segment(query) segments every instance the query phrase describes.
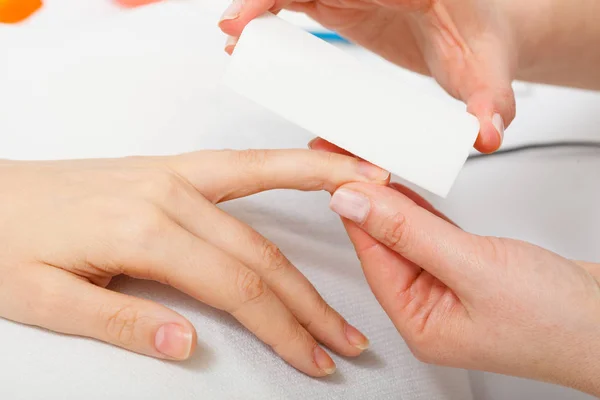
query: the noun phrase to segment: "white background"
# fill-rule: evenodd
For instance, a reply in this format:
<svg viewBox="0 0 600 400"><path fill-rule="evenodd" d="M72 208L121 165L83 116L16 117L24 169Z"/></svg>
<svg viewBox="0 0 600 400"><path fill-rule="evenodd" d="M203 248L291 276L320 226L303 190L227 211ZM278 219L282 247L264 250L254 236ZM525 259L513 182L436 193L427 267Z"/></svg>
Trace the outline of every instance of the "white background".
<svg viewBox="0 0 600 400"><path fill-rule="evenodd" d="M202 147L285 147L303 145L310 135L288 138L271 129L284 126L284 122L264 117L264 112L241 99L205 98L207 92L188 91L184 100L177 91L185 84L194 84L193 73L205 77L219 72L225 57L205 60L190 56L189 65L180 65L180 77L166 76L163 81L155 81L148 93L161 93L164 101L153 103L153 107L163 107L163 114L151 116L156 129L140 129L148 126L135 121L146 118L148 109L139 110L130 104L137 98L115 96L112 104L104 104L112 114L105 118L83 105L73 110L74 99L37 97L33 99L19 92L15 79L7 78L6 72L19 65L22 76L28 71L59 77L61 61L51 56L42 64L39 57L17 50L28 47L40 48L39 54L63 54L53 38L58 35L76 40L77 33L93 22L123 12L105 0L48 0L43 10L22 27L0 27L0 49L12 49L15 58L6 60L0 82L0 158L46 158L112 156L139 153L161 154L192 150ZM600 154L596 150L568 150L531 152L473 162L466 166L449 198L438 205L466 229L479 233L525 239L569 257L600 262L599 172ZM505 145L562 139L600 139L600 97L597 93L518 84L518 118L508 131ZM581 394L552 386L489 374L471 373L471 383L475 399L586 399ZM44 347L41 342L31 342L29 353L10 358L10 347L2 347L19 371L19 361L47 365L38 353L48 351L48 358L65 356ZM89 83L87 87L63 88L55 81L46 84L48 93L77 96L84 100L89 93L106 96L100 83ZM5 328L6 337L40 340L36 331L0 321L0 332ZM438 91L430 81L402 72L397 73L425 90ZM3 390L36 381L42 377L31 377L24 380L2 382ZM366 60L387 68L386 64L351 47L349 50ZM83 114L71 121L60 113L66 103L70 105L70 112ZM60 378L60 370L37 369L32 364L30 370ZM208 41L211 49L221 47L222 37L197 38ZM235 143L224 143L225 132L237 130ZM69 339L74 352L86 346L86 342ZM200 142L196 129L200 126L207 132L224 135L219 137L205 134ZM124 64L125 72L144 78L144 71L130 69ZM167 304L172 301L173 292L166 292L163 301ZM41 395L51 387L25 392ZM166 55L177 54L177 49L161 49ZM28 109L39 111L27 120ZM120 123L119 135L110 129ZM22 60L38 60L23 66ZM256 218L247 213L239 212L248 219ZM186 372L182 370L180 377L184 382ZM46 104L47 114L39 112ZM46 33L43 38L38 35L39 30ZM92 49L85 57L92 59ZM124 357L117 351L113 357ZM159 71L158 65L148 70ZM39 45L45 41L54 45ZM248 127L248 137L242 127ZM106 62L106 69L114 65ZM105 368L116 368L108 363Z"/></svg>

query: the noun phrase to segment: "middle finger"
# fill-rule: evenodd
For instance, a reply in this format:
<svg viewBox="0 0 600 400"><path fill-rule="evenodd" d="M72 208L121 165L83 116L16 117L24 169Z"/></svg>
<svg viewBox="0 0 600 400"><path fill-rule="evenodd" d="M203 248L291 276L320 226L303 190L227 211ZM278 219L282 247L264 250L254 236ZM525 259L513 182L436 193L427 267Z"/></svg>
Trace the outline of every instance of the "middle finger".
<svg viewBox="0 0 600 400"><path fill-rule="evenodd" d="M328 305L309 281L283 254L278 247L247 225L241 222L215 206L192 188L180 196L163 199L163 206L175 221L198 237L220 249L240 261L259 275L276 295L288 308L302 325L318 340L333 350L345 356L356 356L369 346L368 339L359 331L351 325L336 311Z"/></svg>

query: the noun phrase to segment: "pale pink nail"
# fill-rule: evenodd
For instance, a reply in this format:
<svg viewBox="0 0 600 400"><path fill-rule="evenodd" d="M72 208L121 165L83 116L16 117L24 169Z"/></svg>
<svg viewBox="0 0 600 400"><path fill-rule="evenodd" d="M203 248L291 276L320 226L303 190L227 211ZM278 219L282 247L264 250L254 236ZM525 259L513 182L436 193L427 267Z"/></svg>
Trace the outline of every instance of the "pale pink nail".
<svg viewBox="0 0 600 400"><path fill-rule="evenodd" d="M220 21L233 20L239 17L243 4L243 0L233 0L233 1L224 12L221 17Z"/></svg>
<svg viewBox="0 0 600 400"><path fill-rule="evenodd" d="M367 350L370 344L366 336L361 333L358 329L349 324L346 324L345 332L348 342L353 346L361 350Z"/></svg>
<svg viewBox="0 0 600 400"><path fill-rule="evenodd" d="M177 324L165 324L158 329L155 336L155 347L160 353L171 358L182 360L188 358L191 352L192 347L193 333L187 329Z"/></svg>
<svg viewBox="0 0 600 400"><path fill-rule="evenodd" d="M367 179L375 181L384 181L388 179L390 175L389 172L374 165L365 161L360 160L358 165L359 173L367 178Z"/></svg>
<svg viewBox="0 0 600 400"><path fill-rule="evenodd" d="M496 129L500 137L500 142L502 143L504 136L505 127L504 122L502 116L497 113L493 115L492 119L492 123Z"/></svg>
<svg viewBox="0 0 600 400"><path fill-rule="evenodd" d="M328 354L320 347L316 345L314 352L314 359L316 364L325 374L329 375L333 374L336 370L336 366L334 362Z"/></svg>
<svg viewBox="0 0 600 400"><path fill-rule="evenodd" d="M370 200L363 194L342 188L336 191L333 195L330 202L330 208L335 212L341 216L357 223L362 224L367 217L370 210Z"/></svg>

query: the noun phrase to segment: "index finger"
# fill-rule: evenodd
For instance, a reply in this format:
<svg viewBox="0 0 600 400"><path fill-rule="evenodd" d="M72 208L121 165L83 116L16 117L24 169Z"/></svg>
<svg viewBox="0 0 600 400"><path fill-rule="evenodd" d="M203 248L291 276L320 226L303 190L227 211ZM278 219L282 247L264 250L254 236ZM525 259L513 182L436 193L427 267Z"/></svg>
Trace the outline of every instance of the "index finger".
<svg viewBox="0 0 600 400"><path fill-rule="evenodd" d="M476 249L470 235L447 221L420 207L413 201L404 195L388 187L356 183L352 183L342 187L335 192L331 201L331 208L342 216L354 222L375 239L419 267L427 271L454 290L465 293L462 289L470 287L476 275Z"/></svg>
<svg viewBox="0 0 600 400"><path fill-rule="evenodd" d="M214 203L230 200L273 189L293 189L307 191L326 190L332 192L338 187L349 182L367 182L384 184L388 182L390 173L366 162L350 157L337 154L306 150L290 149L285 150L205 151L177 156L168 161L170 167Z"/></svg>

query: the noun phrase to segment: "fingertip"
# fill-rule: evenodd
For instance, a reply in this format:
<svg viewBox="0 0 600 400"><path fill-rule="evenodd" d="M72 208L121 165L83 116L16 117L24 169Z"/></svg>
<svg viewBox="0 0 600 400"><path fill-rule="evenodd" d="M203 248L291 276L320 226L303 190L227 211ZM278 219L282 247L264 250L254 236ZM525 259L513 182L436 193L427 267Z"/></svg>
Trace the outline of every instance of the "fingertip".
<svg viewBox="0 0 600 400"><path fill-rule="evenodd" d="M232 55L239 38L237 37L232 36L228 36L226 41L224 49L227 54Z"/></svg>
<svg viewBox="0 0 600 400"><path fill-rule="evenodd" d="M504 123L502 117L496 113L491 116L483 118L480 118L480 131L474 146L479 151L486 154L495 152L501 147L504 137Z"/></svg>
<svg viewBox="0 0 600 400"><path fill-rule="evenodd" d="M189 358L194 352L196 348L197 337L195 329L190 324L172 323L167 323L162 325L161 325L155 333L154 344L157 351L168 358L176 360L184 360Z"/></svg>
<svg viewBox="0 0 600 400"><path fill-rule="evenodd" d="M474 146L477 150L483 153L491 153L499 149L503 141L505 129L514 119L516 112L516 106L514 92L509 82L499 86L502 89L484 89L472 94L468 99L467 104L467 111L478 118L480 125L480 131Z"/></svg>
<svg viewBox="0 0 600 400"><path fill-rule="evenodd" d="M230 36L236 37L240 36L244 27L238 19L231 19L227 20L223 20L219 21L218 26L222 32Z"/></svg>
<svg viewBox="0 0 600 400"><path fill-rule="evenodd" d="M346 323L345 327L345 331L348 342L357 350L353 355L359 355L370 347L370 342L366 336L356 328L348 323Z"/></svg>
<svg viewBox="0 0 600 400"><path fill-rule="evenodd" d="M313 355L315 364L321 372L320 376L326 376L334 374L336 370L336 365L334 361L324 349L317 345L314 349L314 353Z"/></svg>

